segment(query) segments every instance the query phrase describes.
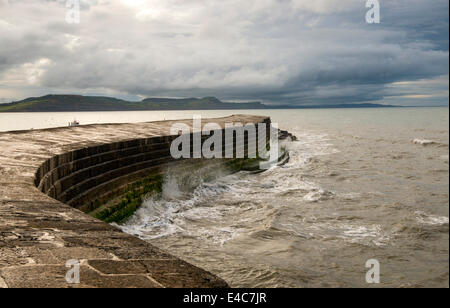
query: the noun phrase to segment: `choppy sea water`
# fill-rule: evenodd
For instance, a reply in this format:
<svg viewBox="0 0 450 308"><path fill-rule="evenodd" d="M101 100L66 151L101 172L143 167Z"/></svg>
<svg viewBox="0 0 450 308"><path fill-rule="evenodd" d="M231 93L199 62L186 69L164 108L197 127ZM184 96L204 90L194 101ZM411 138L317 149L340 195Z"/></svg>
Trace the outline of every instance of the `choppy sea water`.
<svg viewBox="0 0 450 308"><path fill-rule="evenodd" d="M191 191L181 191L175 177L167 177L162 198L147 200L135 216L122 226L122 230L140 237L222 277L234 287L366 287L366 260L377 259L381 266L381 287L429 287L448 286L449 268L449 186L448 109L439 109L418 109L279 111L272 113L272 119L279 122L280 127L294 133L300 141L287 143L292 158L288 164L257 175L244 172L222 178L212 183L205 183Z"/></svg>
<svg viewBox="0 0 450 308"><path fill-rule="evenodd" d="M137 236L223 278L233 287L367 287L365 262L369 259L377 259L381 266L381 287L449 287L449 108L417 108L387 109L351 109L240 111L163 112L136 116L128 113L118 121L112 116L92 113L76 117L84 124L88 118L103 117L104 122L111 122L152 120L187 118L194 113L200 113L205 117L223 116L237 113L266 114L283 129L287 129L298 137L298 142L287 142L291 157L289 164L258 174L242 172L202 184L190 190L182 189L174 176L166 177L162 197L146 200L140 210L121 227L124 231Z"/></svg>

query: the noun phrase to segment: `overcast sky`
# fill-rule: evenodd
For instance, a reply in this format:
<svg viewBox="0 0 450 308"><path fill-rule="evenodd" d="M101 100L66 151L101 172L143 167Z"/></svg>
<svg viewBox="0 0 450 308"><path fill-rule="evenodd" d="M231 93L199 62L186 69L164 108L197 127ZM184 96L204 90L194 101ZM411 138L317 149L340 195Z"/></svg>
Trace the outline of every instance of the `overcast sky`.
<svg viewBox="0 0 450 308"><path fill-rule="evenodd" d="M79 25L66 23L66 0L0 0L0 103L53 93L104 95L136 100L146 97L196 97L213 96L230 101L260 101L273 104L323 104L367 102L406 105L448 105L449 89L449 0L381 0L381 24L366 24L366 0L86 0L82 1Z"/></svg>

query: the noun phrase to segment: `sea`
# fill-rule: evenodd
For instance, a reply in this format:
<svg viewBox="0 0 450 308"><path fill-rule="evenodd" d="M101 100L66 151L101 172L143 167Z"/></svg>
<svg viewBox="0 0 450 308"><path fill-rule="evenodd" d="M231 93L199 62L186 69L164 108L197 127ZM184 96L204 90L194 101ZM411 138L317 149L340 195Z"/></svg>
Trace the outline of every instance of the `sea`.
<svg viewBox="0 0 450 308"><path fill-rule="evenodd" d="M261 173L241 172L223 177L211 182L200 180L199 185L188 190L182 188L175 175L165 177L162 194L146 199L134 216L118 227L224 279L233 287L449 287L449 109L445 107L423 108L315 109L277 110L175 111L55 113L0 113L0 131L34 129L63 126L76 119L82 124L137 122L191 118L195 113L207 118L241 114L267 115L282 129L287 130L297 137L298 141L284 141L283 146L291 153L289 162ZM368 283L367 274L374 259L379 265L379 284Z"/></svg>

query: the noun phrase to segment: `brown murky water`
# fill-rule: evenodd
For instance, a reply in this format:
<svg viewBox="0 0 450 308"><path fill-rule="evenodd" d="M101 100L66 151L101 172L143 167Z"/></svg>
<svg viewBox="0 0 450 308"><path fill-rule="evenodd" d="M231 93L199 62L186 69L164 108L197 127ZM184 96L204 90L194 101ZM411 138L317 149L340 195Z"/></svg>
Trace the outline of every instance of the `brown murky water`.
<svg viewBox="0 0 450 308"><path fill-rule="evenodd" d="M369 259L377 259L381 266L381 287L449 287L449 151L448 108L406 108L402 109L293 110L265 111L282 128L293 132L300 141L287 143L292 158L288 164L257 175L244 172L222 178L212 183L205 183L190 191L181 191L175 178L166 178L163 198L147 200L137 214L121 228L222 277L234 287L367 287L365 262Z"/></svg>

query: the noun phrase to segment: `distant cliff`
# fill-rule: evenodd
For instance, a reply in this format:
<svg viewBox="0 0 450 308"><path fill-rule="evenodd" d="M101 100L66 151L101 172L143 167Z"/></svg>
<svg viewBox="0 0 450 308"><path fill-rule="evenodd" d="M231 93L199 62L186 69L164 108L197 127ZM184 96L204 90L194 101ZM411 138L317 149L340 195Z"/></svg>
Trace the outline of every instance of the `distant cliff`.
<svg viewBox="0 0 450 308"><path fill-rule="evenodd" d="M109 97L70 95L46 95L46 96L35 98L29 98L19 101L6 104L0 104L0 112L68 112L91 111L140 111L163 110L220 110L243 109L293 109L316 108L365 108L388 107L395 107L386 105L372 104L352 104L330 105L298 106L293 106L281 105L273 106L265 105L259 102L237 103L223 102L214 97L173 99L165 98L148 98L138 102L133 102Z"/></svg>

